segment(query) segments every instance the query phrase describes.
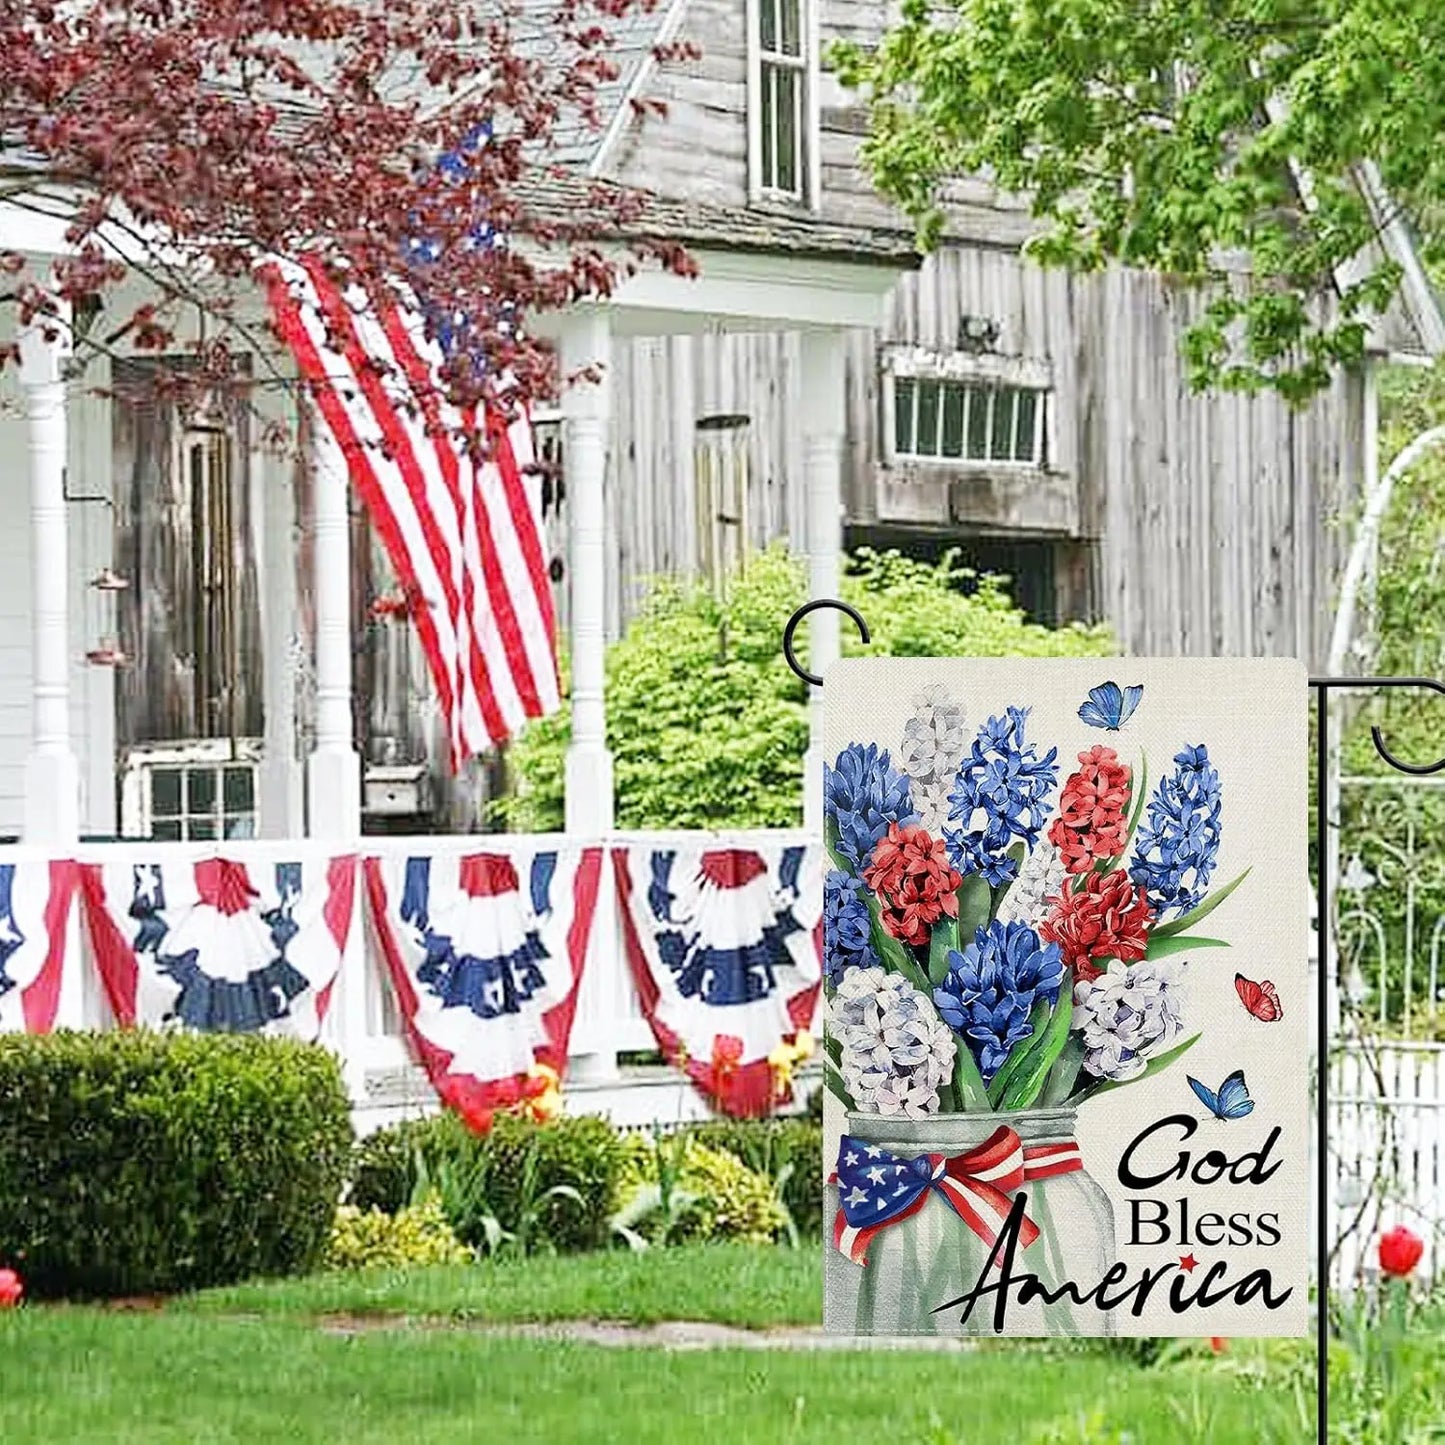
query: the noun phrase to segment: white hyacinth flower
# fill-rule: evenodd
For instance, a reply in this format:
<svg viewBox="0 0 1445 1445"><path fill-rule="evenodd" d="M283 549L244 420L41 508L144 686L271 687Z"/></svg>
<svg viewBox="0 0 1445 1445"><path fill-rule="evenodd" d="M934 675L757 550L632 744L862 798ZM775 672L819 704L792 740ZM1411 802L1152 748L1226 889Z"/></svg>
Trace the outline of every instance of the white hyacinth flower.
<svg viewBox="0 0 1445 1445"><path fill-rule="evenodd" d="M1062 892L1067 875L1059 848L1042 836L1023 861L1017 877L1010 887L996 916L1001 923L1020 922L1036 928L1050 910L1050 900Z"/></svg>
<svg viewBox="0 0 1445 1445"><path fill-rule="evenodd" d="M900 765L911 781L910 793L924 827L934 836L938 835L948 815L948 796L968 746L962 710L952 702L946 689L940 684L932 684L914 697L915 715L906 722L898 756Z"/></svg>
<svg viewBox="0 0 1445 1445"><path fill-rule="evenodd" d="M850 969L844 976L829 1006L831 1035L840 1045L840 1074L858 1110L918 1119L938 1110L938 1088L951 1076L955 1051L954 1035L939 1017L929 998L900 975L872 967Z"/></svg>
<svg viewBox="0 0 1445 1445"><path fill-rule="evenodd" d="M1124 963L1116 960L1095 981L1076 984L1073 1027L1082 1034L1085 1047L1084 1069L1097 1076L1120 1083L1142 1075L1150 1058L1168 1047L1182 1031L1177 970L1169 963L1145 960Z"/></svg>

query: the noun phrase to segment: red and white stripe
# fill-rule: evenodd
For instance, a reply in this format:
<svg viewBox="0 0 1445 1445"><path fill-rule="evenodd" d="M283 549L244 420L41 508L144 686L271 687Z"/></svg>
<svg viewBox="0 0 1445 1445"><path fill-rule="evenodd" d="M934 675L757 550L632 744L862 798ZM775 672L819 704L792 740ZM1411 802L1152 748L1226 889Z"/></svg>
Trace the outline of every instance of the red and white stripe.
<svg viewBox="0 0 1445 1445"><path fill-rule="evenodd" d="M543 545L539 481L527 471L534 459L530 422L523 414L508 427L498 415L485 418L488 456L476 463L457 440L465 418L443 398L436 380L443 358L418 317L390 287L374 297L354 286L343 294L314 257L300 261L272 260L262 270L276 324L314 393L319 419L337 443L401 584L415 600L414 618L449 732L454 769L465 758L506 740L529 719L548 715L560 707L555 618Z"/></svg>

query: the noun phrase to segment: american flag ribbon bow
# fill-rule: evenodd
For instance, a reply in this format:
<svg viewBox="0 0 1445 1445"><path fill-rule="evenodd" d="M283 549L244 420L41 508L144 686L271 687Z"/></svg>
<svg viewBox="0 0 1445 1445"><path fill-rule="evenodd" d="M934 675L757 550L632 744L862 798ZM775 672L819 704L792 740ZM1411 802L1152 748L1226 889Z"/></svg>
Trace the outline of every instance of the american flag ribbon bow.
<svg viewBox="0 0 1445 1445"><path fill-rule="evenodd" d="M870 1242L880 1231L907 1218L923 1207L930 1193L936 1192L978 1237L992 1248L1012 1206L1011 1196L1026 1183L1083 1169L1078 1143L1071 1141L1025 1146L1014 1129L1002 1124L985 1142L960 1155L929 1153L906 1159L849 1135L841 1139L836 1174L840 1205L834 1228L834 1245L856 1263L865 1265ZM1019 1232L1020 1245L1027 1248L1039 1236L1038 1226L1025 1214Z"/></svg>

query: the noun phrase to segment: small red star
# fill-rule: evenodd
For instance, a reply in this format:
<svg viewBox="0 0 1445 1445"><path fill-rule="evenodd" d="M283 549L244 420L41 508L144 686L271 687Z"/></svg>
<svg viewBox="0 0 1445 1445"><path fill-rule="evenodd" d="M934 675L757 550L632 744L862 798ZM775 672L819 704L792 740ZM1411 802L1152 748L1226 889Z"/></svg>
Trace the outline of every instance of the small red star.
<svg viewBox="0 0 1445 1445"><path fill-rule="evenodd" d="M1192 1272L1198 1262L1192 1253L1184 1256L1180 1257L1179 1264L1181 1271L1188 1273Z"/></svg>

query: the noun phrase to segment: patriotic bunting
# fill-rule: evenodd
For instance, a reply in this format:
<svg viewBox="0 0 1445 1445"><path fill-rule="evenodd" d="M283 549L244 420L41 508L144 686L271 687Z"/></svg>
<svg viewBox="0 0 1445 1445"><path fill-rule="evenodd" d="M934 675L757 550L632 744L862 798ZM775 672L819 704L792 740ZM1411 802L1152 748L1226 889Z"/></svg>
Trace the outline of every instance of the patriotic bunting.
<svg viewBox="0 0 1445 1445"><path fill-rule="evenodd" d="M65 958L67 928L76 881L76 866L71 860L32 860L0 863L0 1032L46 1033L52 1029L58 1009Z"/></svg>
<svg viewBox="0 0 1445 1445"><path fill-rule="evenodd" d="M612 849L627 951L644 1012L664 1053L679 1063L715 1106L736 1116L762 1115L791 1098L791 1063L806 1054L819 994L822 939L822 853L816 846L765 845L759 849L637 845Z"/></svg>
<svg viewBox="0 0 1445 1445"><path fill-rule="evenodd" d="M137 860L81 864L81 883L85 915L95 960L116 1020L123 1026L176 1026L204 1032L266 1032L317 1041L348 940L354 897L355 856L284 858L266 862L223 856L155 851Z"/></svg>
<svg viewBox="0 0 1445 1445"><path fill-rule="evenodd" d="M509 840L506 853L477 850L475 843L439 845L423 854L370 856L363 862L372 921L411 1044L442 1100L480 1130L486 1127L492 1111L521 1103L562 1075L594 915L602 860L601 849L515 845Z"/></svg>

